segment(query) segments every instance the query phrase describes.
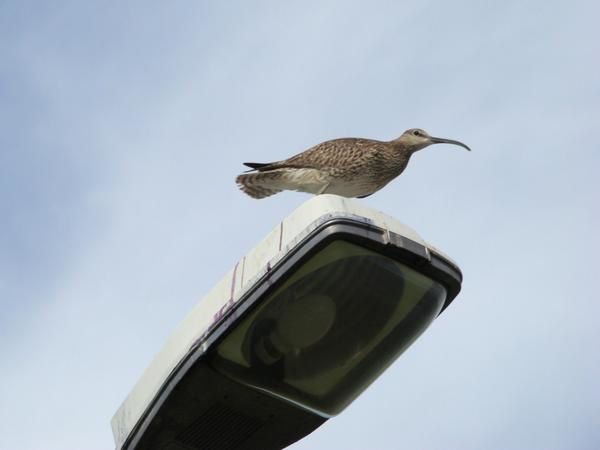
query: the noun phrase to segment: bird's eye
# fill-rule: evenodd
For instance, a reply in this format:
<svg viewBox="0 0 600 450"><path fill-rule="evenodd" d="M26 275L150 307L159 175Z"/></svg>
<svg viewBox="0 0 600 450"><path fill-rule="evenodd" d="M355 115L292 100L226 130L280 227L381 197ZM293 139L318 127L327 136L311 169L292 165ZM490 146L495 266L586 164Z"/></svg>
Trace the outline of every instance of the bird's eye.
<svg viewBox="0 0 600 450"><path fill-rule="evenodd" d="M421 136L421 134L419 130L415 130L414 132L413 130L413 135L417 136Z"/></svg>

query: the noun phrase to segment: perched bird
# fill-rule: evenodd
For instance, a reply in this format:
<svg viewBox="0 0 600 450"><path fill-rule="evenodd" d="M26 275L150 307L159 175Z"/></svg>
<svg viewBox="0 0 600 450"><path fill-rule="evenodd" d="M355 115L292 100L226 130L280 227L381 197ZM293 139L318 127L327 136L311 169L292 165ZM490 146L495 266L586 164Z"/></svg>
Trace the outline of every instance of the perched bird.
<svg viewBox="0 0 600 450"><path fill-rule="evenodd" d="M406 131L398 138L391 141L381 141L358 138L343 138L326 141L288 159L269 163L243 163L252 169L236 177L236 182L241 190L250 196L257 199L264 198L285 190L299 191L315 194L335 194L340 196L364 198L378 191L404 171L413 153L433 144L444 143L458 145L470 150L468 146L455 140L433 137L422 129L414 128Z"/></svg>

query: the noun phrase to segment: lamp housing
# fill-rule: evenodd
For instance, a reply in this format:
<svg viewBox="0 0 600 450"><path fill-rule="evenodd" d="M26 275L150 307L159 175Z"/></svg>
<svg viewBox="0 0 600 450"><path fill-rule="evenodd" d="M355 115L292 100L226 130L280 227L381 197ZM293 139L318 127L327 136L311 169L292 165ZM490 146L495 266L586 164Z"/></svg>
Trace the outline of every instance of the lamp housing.
<svg viewBox="0 0 600 450"><path fill-rule="evenodd" d="M300 439L343 410L387 368L448 306L460 291L462 276L459 267L440 251L425 242L416 232L390 217L342 197L322 195L311 199L285 219L260 243L236 263L234 267L191 311L147 369L112 419L116 449L221 449L281 449Z"/></svg>

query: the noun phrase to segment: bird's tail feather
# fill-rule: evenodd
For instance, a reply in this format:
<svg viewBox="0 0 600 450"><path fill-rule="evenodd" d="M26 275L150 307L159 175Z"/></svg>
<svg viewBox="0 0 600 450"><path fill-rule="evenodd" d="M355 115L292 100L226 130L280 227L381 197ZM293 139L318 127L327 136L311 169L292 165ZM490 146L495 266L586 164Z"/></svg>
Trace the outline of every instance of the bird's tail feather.
<svg viewBox="0 0 600 450"><path fill-rule="evenodd" d="M236 181L242 191L254 198L263 198L275 194L284 190L289 190L310 193L318 195L326 192L332 182L328 174L317 169L309 168L274 168L268 170L250 173L243 173L236 178Z"/></svg>
<svg viewBox="0 0 600 450"><path fill-rule="evenodd" d="M264 198L275 194L283 190L270 185L276 178L280 178L279 174L270 172L262 173L246 173L236 176L236 182L241 190L251 197L258 199Z"/></svg>

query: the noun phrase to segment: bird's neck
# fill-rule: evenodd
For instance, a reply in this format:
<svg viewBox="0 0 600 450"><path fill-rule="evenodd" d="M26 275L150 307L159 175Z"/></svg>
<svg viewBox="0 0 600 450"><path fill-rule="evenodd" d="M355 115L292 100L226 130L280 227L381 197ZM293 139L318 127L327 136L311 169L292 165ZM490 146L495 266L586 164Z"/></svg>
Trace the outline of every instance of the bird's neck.
<svg viewBox="0 0 600 450"><path fill-rule="evenodd" d="M394 152L399 159L408 161L410 157L417 149L408 146L403 142L399 138L390 142L392 148Z"/></svg>
<svg viewBox="0 0 600 450"><path fill-rule="evenodd" d="M389 146L387 147L386 152L385 162L380 170L386 174L390 179L395 177L402 173L406 167L412 154L412 152L404 145L395 141L391 141Z"/></svg>

